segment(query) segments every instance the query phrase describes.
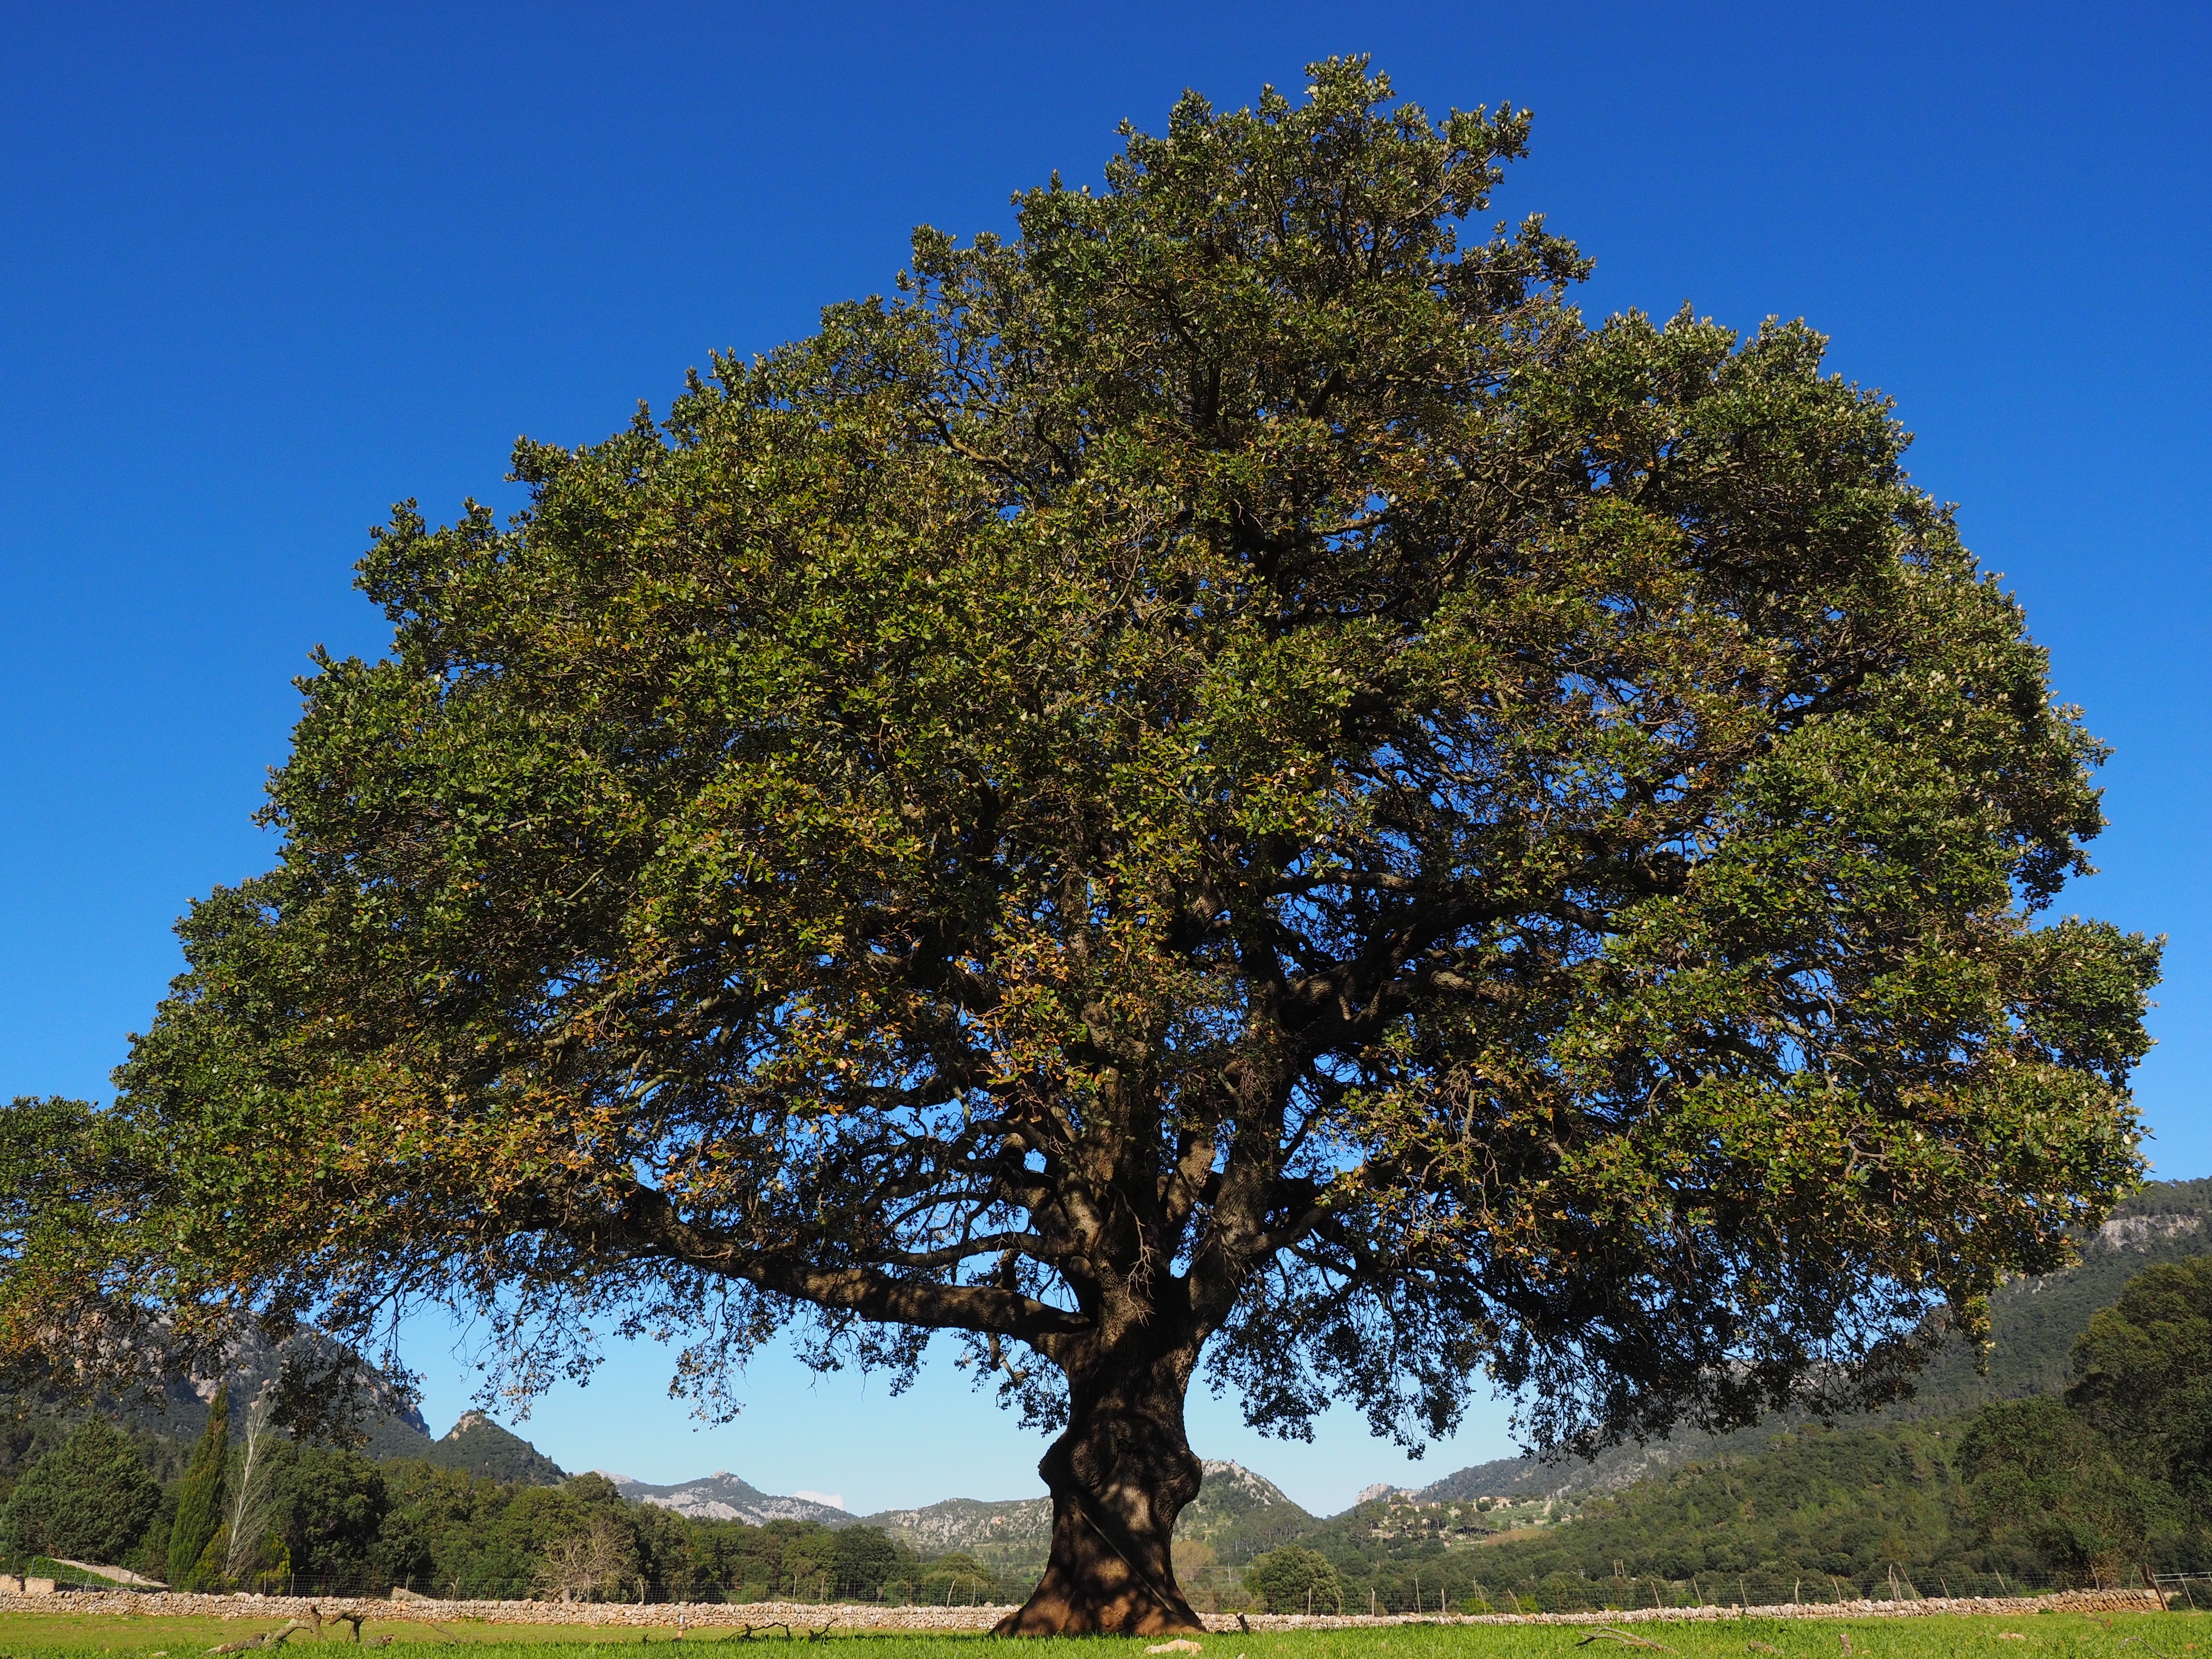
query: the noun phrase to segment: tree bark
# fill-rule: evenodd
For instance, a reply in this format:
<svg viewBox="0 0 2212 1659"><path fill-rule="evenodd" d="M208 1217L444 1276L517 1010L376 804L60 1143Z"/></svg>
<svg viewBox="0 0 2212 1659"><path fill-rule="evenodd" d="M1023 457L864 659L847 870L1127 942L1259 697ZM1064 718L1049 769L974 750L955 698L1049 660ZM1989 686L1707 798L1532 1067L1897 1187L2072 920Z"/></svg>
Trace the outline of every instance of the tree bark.
<svg viewBox="0 0 2212 1659"><path fill-rule="evenodd" d="M1069 1424L1038 1465L1054 1503L1051 1553L1044 1575L1026 1604L995 1626L996 1635L1091 1634L1154 1635L1204 1630L1175 1581L1170 1540L1176 1517L1199 1491L1203 1468L1189 1449L1184 1427L1184 1400L1196 1353L1143 1346L1136 1352L1115 1352L1100 1365L1071 1376Z"/></svg>

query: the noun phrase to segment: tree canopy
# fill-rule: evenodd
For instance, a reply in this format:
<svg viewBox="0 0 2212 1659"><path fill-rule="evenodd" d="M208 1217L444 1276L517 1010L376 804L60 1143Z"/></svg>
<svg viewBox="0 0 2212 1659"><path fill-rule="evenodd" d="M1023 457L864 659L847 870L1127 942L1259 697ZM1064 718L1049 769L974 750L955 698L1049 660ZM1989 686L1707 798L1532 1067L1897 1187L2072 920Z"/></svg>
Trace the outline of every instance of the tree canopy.
<svg viewBox="0 0 2212 1659"><path fill-rule="evenodd" d="M490 1312L513 1381L542 1387L609 1329L684 1334L679 1377L712 1406L744 1353L788 1327L813 1361L912 1367L945 1330L1030 1414L1066 1427L1043 1468L1058 1510L1054 1565L1021 1629L1187 1623L1165 1539L1199 1478L1182 1432L1182 1393L1201 1366L1266 1430L1295 1434L1337 1399L1408 1444L1449 1430L1471 1389L1522 1389L1530 1437L1565 1444L1882 1397L2007 1272L2048 1270L2138 1171L2128 1090L2156 946L2095 921L2039 921L2099 829L2095 743L2054 700L2021 611L1901 467L1906 438L1886 399L1825 373L1809 327L1579 316L1567 296L1589 262L1537 218L1466 238L1530 126L1512 107L1428 118L1357 61L1330 61L1304 92L1225 114L1187 94L1159 137L1128 130L1103 187L1026 191L1012 240L921 232L896 295L830 307L813 337L693 376L669 410L584 448L517 444L526 511L435 526L404 504L360 567L395 631L384 660L319 659L264 818L284 836L277 868L197 904L181 928L190 968L29 1212L3 1313L21 1343L95 1283L191 1332L248 1312L365 1340L404 1302L438 1297Z"/></svg>
<svg viewBox="0 0 2212 1659"><path fill-rule="evenodd" d="M2212 1524L2212 1257L2201 1256L2183 1262L2154 1265L2133 1279L2115 1306L2098 1313L2074 1346L2069 1402L2109 1439L2127 1463L2172 1489L2187 1508L2189 1520L2200 1528Z"/></svg>
<svg viewBox="0 0 2212 1659"><path fill-rule="evenodd" d="M13 1558L46 1556L111 1565L120 1562L141 1540L160 1508L161 1491L130 1437L96 1417L83 1425L27 1471L0 1509L0 1542Z"/></svg>

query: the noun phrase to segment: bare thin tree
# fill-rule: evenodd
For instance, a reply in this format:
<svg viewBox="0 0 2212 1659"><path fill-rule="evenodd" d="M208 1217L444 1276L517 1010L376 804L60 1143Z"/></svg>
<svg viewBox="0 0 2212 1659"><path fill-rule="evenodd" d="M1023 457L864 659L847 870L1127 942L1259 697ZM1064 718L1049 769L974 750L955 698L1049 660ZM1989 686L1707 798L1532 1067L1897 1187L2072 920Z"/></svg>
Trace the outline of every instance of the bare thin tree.
<svg viewBox="0 0 2212 1659"><path fill-rule="evenodd" d="M592 1599L617 1589L636 1566L630 1551L605 1518L595 1520L590 1529L556 1541L544 1552L537 1582L541 1593L565 1602Z"/></svg>
<svg viewBox="0 0 2212 1659"><path fill-rule="evenodd" d="M246 1414L239 1474L227 1519L227 1543L224 1559L224 1577L234 1584L242 1583L257 1565L262 1543L267 1533L273 1494L269 1457L271 1412L269 1385L264 1384Z"/></svg>

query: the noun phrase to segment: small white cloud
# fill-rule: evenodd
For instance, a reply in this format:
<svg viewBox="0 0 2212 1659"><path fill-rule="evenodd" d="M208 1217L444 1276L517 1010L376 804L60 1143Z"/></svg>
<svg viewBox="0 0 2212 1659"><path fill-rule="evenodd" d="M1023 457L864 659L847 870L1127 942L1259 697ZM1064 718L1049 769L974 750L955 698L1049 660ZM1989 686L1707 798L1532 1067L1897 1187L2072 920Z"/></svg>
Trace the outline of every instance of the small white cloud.
<svg viewBox="0 0 2212 1659"><path fill-rule="evenodd" d="M794 1492L793 1496L801 1499L842 1510L844 1505L842 1495L835 1494L827 1494L801 1489Z"/></svg>

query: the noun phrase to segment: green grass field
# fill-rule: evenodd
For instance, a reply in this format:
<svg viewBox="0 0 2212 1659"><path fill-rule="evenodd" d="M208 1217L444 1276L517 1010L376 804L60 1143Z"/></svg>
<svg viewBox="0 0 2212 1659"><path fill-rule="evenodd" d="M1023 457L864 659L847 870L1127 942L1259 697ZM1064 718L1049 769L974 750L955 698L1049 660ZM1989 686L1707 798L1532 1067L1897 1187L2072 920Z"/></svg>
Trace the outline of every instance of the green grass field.
<svg viewBox="0 0 2212 1659"><path fill-rule="evenodd" d="M1631 1626L1680 1659L2185 1659L2200 1652L2212 1659L2212 1614L2174 1613L2130 1615L2035 1614L2009 1619L1969 1616L1798 1621L1732 1620ZM1206 1659L1664 1659L1658 1652L1601 1639L1579 1648L1592 1626L1407 1626L1378 1629L1217 1635L1202 1638ZM276 1628L281 1619L174 1618L0 1613L0 1659L198 1659L209 1648ZM370 1621L369 1631L416 1659L429 1659L424 1650L468 1646L468 1659L549 1659L616 1646L667 1645L678 1640L673 1631L447 1622L442 1632L424 1624ZM979 1659L1000 1645L988 1637L884 1634L828 1638L821 1659ZM1036 1659L1140 1659L1145 1642L1121 1638L1030 1641L1019 1651ZM742 1648L735 1633L706 1629L681 1638L684 1647ZM311 1639L295 1638L286 1647L316 1646Z"/></svg>

